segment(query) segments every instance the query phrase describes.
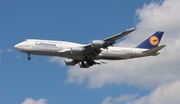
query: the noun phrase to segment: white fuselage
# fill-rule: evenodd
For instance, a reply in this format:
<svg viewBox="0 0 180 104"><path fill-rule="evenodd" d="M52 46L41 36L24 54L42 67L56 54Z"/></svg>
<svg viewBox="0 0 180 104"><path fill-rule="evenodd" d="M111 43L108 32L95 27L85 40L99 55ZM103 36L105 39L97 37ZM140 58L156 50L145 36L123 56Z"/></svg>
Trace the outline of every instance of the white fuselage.
<svg viewBox="0 0 180 104"><path fill-rule="evenodd" d="M82 59L84 55L81 53L72 53L71 50L73 48L83 47L85 45L81 44L74 43L70 42L62 41L42 40L28 39L20 43L15 45L14 47L18 50L24 52L28 54L42 55L51 56L57 56L67 58L78 59ZM101 59L114 60L118 60L134 58L148 56L150 56L150 54L143 53L143 51L145 51L148 49L134 48L116 47L108 47L107 49L101 48L101 53L97 55L94 59Z"/></svg>

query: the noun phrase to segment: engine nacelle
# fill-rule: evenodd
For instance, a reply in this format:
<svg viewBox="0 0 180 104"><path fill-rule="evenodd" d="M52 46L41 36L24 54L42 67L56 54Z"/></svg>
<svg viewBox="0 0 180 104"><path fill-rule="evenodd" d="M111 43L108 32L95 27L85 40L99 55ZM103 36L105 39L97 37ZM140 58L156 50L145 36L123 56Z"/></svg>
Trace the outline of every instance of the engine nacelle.
<svg viewBox="0 0 180 104"><path fill-rule="evenodd" d="M105 41L103 40L94 40L91 42L91 46L94 48L103 48L105 43Z"/></svg>
<svg viewBox="0 0 180 104"><path fill-rule="evenodd" d="M78 63L73 59L65 59L64 61L66 65L73 66Z"/></svg>
<svg viewBox="0 0 180 104"><path fill-rule="evenodd" d="M81 54L85 49L82 47L74 47L72 48L71 49L71 53L76 54Z"/></svg>

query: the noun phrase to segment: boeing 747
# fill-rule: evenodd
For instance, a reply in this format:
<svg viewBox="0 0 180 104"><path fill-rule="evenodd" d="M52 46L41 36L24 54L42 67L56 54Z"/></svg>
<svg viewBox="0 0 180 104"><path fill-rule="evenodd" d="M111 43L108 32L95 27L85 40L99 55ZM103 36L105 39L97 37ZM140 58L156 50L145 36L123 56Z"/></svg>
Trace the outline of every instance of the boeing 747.
<svg viewBox="0 0 180 104"><path fill-rule="evenodd" d="M28 56L28 60L32 59L31 58L30 55L32 54L36 55L55 56L66 58L64 61L66 65L73 66L77 64L79 64L80 68L88 68L96 64L100 64L103 62L100 62L96 61L101 59L110 60L121 60L151 56L156 56L160 54L160 50L166 46L167 45L162 45L158 46L164 32L158 31L149 37L144 41L135 47L131 48L127 47L113 47L113 44L115 44L117 40L121 38L134 31L136 29L132 29L115 35L104 39L102 40L93 40L91 43L87 44L80 44L71 42L63 41L46 40L32 39L27 39L24 41L19 43L14 46L15 48L16 49L27 54Z"/></svg>

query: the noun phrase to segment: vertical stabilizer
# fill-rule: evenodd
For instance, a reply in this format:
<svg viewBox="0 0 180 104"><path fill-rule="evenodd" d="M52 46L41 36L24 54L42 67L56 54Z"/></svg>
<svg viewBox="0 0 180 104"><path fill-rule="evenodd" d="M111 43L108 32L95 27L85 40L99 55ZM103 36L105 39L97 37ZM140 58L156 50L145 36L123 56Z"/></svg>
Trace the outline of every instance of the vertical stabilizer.
<svg viewBox="0 0 180 104"><path fill-rule="evenodd" d="M137 48L142 48L149 49L154 48L158 46L162 37L164 33L165 32L158 31L152 35L144 41L137 46Z"/></svg>

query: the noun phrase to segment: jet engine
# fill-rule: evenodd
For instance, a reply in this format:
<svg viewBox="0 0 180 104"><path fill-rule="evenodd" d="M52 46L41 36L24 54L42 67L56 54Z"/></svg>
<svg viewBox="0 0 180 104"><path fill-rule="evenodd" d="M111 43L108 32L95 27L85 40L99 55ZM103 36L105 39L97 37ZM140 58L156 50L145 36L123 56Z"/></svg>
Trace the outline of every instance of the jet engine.
<svg viewBox="0 0 180 104"><path fill-rule="evenodd" d="M82 47L74 47L72 48L71 49L71 53L78 54L82 53L85 49Z"/></svg>
<svg viewBox="0 0 180 104"><path fill-rule="evenodd" d="M91 46L94 48L103 48L105 44L105 41L103 40L94 40L91 42Z"/></svg>
<svg viewBox="0 0 180 104"><path fill-rule="evenodd" d="M78 63L73 59L65 59L64 61L66 65L71 66L73 66Z"/></svg>

